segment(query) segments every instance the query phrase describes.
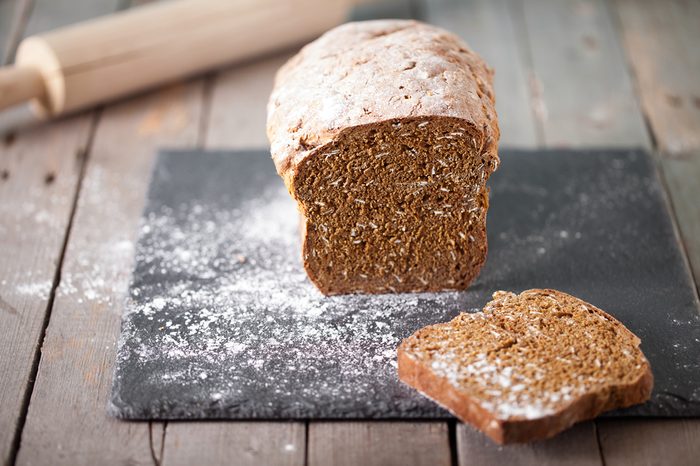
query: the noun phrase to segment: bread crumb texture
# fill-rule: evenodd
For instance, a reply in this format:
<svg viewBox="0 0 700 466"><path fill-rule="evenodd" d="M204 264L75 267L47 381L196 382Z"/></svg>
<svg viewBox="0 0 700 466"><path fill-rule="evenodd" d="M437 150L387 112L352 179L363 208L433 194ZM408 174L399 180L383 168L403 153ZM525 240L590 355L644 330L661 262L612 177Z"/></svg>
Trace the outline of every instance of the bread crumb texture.
<svg viewBox="0 0 700 466"><path fill-rule="evenodd" d="M497 152L498 130L492 87L492 70L456 36L444 30L415 21L385 20L343 24L305 47L279 70L268 106L268 134L275 166L298 204L302 217L304 267L312 281L326 294L436 291L446 289L464 289L475 278L486 259L487 248L485 223L489 197L486 182L499 163Z"/></svg>
<svg viewBox="0 0 700 466"><path fill-rule="evenodd" d="M450 322L425 327L403 341L399 348L399 375L402 380L443 405L464 421L472 424L500 443L520 442L550 437L579 421L592 418L607 410L625 407L648 400L654 382L650 367L640 348L640 340L613 317L588 303L559 291L533 289L520 294L498 291L481 312L461 314Z"/></svg>

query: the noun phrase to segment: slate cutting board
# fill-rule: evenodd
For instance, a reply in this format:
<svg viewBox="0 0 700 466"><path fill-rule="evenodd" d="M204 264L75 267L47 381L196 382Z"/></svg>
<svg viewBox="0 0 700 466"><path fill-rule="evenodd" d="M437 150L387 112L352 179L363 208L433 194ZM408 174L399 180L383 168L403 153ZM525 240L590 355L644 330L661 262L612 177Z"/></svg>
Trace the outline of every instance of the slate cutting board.
<svg viewBox="0 0 700 466"><path fill-rule="evenodd" d="M396 380L395 349L400 340L424 325L448 320L460 312L480 309L493 291L551 287L573 294L613 314L641 338L656 379L652 401L611 415L650 416L700 416L700 314L693 285L650 156L638 150L561 151L502 151L501 167L491 179L491 208L488 215L489 258L479 278L467 292L323 298L306 279L299 258L297 213L266 152L161 152L155 168L136 250L135 267L120 339L110 409L111 414L124 419L265 418L443 418L450 415Z"/></svg>

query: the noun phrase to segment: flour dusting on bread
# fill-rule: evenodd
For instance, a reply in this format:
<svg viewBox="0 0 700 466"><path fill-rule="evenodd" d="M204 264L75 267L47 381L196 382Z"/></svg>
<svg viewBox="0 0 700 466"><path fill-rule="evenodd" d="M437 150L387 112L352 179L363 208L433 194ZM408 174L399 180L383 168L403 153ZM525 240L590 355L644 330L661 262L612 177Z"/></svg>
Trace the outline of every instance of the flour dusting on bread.
<svg viewBox="0 0 700 466"><path fill-rule="evenodd" d="M399 349L399 375L402 380L439 402L467 422L473 423L497 441L504 443L549 437L578 421L596 416L601 412L646 401L651 394L652 378L649 364L640 349L640 340L619 322L600 309L564 293L552 290L529 290L518 295L507 292L497 292L481 313L461 314L450 322L425 327L403 341Z"/></svg>

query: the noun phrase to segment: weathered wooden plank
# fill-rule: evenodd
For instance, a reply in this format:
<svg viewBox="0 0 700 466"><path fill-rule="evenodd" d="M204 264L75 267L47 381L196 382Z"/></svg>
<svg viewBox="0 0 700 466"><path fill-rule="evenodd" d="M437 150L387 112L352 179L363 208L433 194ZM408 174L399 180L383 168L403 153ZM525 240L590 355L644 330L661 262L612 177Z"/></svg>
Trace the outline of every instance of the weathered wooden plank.
<svg viewBox="0 0 700 466"><path fill-rule="evenodd" d="M518 3L524 19L531 51L533 70L533 93L541 102L536 116L543 122L545 142L550 146L649 146L649 140L638 103L635 98L630 77L626 69L625 59L617 40L608 10L602 0L568 0L553 2L545 0Z"/></svg>
<svg viewBox="0 0 700 466"><path fill-rule="evenodd" d="M240 466L254 466L266 464L283 465L303 465L305 461L305 427L303 423L256 423L202 422L183 425L179 423L170 423L166 431L164 455L161 462L161 466L187 466L196 464L211 465L229 465L233 463Z"/></svg>
<svg viewBox="0 0 700 466"><path fill-rule="evenodd" d="M324 465L403 465L451 465L449 438L447 422L425 422L421 423L399 422L315 422L309 424L308 441L308 462L309 466Z"/></svg>
<svg viewBox="0 0 700 466"><path fill-rule="evenodd" d="M0 215L3 219L0 228L0 262L3 266L0 272L0 339L0 385L0 458L4 463L14 458L39 355L38 350L44 331L68 228L91 130L92 115L83 115L14 133L4 134L0 146ZM13 25L11 52L19 36L26 35L24 14L28 9L28 2L12 2L16 8L14 18L22 23ZM54 21L40 5L36 5L29 21L40 21L47 25ZM70 17L70 11L64 11L63 19Z"/></svg>
<svg viewBox="0 0 700 466"><path fill-rule="evenodd" d="M0 367L0 431L0 460L7 460L13 453L13 444L25 410L25 398L34 369L37 348L44 329L46 312L56 277L56 268L59 263L81 170L83 150L88 139L90 118L77 117L52 125L17 134L0 143L0 260Z"/></svg>
<svg viewBox="0 0 700 466"><path fill-rule="evenodd" d="M186 85L174 86L157 93L107 108L102 115L90 152L62 268L61 278L42 350L42 356L19 451L18 464L148 464L153 462L147 423L124 423L108 417L106 410L123 302L131 272L134 242L152 163L158 146L193 146L197 140L203 91L201 81Z"/></svg>
<svg viewBox="0 0 700 466"><path fill-rule="evenodd" d="M15 17L17 8L20 3L20 0L13 0L11 1L0 1L0 63L4 64L7 62L8 50L11 41L10 38L12 33L13 25L16 22Z"/></svg>
<svg viewBox="0 0 700 466"><path fill-rule="evenodd" d="M413 0L374 0L371 2L366 2L358 3L353 9L348 20L355 21L359 21L384 18L394 19L398 18L411 19L418 19L421 12L417 1Z"/></svg>
<svg viewBox="0 0 700 466"><path fill-rule="evenodd" d="M700 419L656 419L636 423L634 430L629 428L629 422L622 420L611 420L599 421L599 432L602 452L604 456L606 466L617 466L628 465L633 466L697 465L700 457Z"/></svg>
<svg viewBox="0 0 700 466"><path fill-rule="evenodd" d="M207 147L231 147L236 148L267 147L266 126L266 103L272 88L274 76L278 69L294 52L284 52L273 56L250 62L220 73L215 77L211 89L211 103L206 132L205 142Z"/></svg>
<svg viewBox="0 0 700 466"><path fill-rule="evenodd" d="M635 74L642 104L662 153L677 154L700 149L700 62L698 47L700 40L700 2L677 0L660 2L650 1L614 0L615 9L618 14L622 39L632 68Z"/></svg>
<svg viewBox="0 0 700 466"><path fill-rule="evenodd" d="M22 33L26 25L26 21L30 8L30 4L28 0L4 0L0 2L0 64L5 64L11 61L17 44L17 40Z"/></svg>
<svg viewBox="0 0 700 466"><path fill-rule="evenodd" d="M577 425L554 438L549 440L524 444L501 446L494 443L487 437L469 426L459 425L457 429L459 465L467 466L503 464L533 465L542 466L553 465L590 466L602 464L598 449L594 423L586 422Z"/></svg>
<svg viewBox="0 0 700 466"><path fill-rule="evenodd" d="M26 28L25 36L45 32L82 21L90 19L116 11L124 4L123 0L33 0L33 6L32 14Z"/></svg>
<svg viewBox="0 0 700 466"><path fill-rule="evenodd" d="M524 147L535 147L538 143L538 134L528 87L529 71L527 44L522 40L518 24L514 21L513 12L507 0L426 0L424 8L427 21L457 33L469 43L495 70L495 82L496 104L501 130L501 145Z"/></svg>

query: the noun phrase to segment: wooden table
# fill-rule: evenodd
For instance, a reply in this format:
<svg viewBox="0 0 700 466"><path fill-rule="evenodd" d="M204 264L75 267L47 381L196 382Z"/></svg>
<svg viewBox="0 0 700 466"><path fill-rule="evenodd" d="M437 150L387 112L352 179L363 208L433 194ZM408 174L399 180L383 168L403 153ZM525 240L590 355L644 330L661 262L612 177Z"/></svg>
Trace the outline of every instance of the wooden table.
<svg viewBox="0 0 700 466"><path fill-rule="evenodd" d="M700 464L700 419L599 420L582 423L551 441L499 448L468 427L454 422L156 422L126 423L109 418L105 411L124 297L131 269L134 242L151 166L158 147L265 147L265 105L274 71L291 52L273 56L47 124L13 129L13 117L1 116L0 165L0 459L8 464L86 465L99 464L387 464L574 464L579 465ZM696 1L564 0L525 0L423 1L388 0L363 14L413 15L458 32L497 69L496 87L503 146L531 147L642 146L654 151L696 283L700 278L700 2ZM144 2L121 0L0 0L0 58L7 63L21 37Z"/></svg>

